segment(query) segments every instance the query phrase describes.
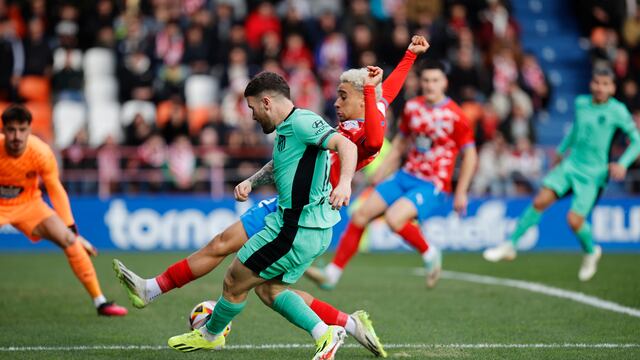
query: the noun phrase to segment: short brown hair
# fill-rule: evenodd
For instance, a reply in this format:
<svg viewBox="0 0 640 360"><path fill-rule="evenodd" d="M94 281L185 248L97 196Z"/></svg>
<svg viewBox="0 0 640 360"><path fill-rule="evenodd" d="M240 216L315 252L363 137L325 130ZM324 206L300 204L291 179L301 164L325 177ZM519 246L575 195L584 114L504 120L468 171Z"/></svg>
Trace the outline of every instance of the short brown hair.
<svg viewBox="0 0 640 360"><path fill-rule="evenodd" d="M251 80L245 89L244 94L245 97L253 96L257 96L266 91L272 91L282 95L291 100L289 85L283 77L273 72L261 72L252 79Z"/></svg>
<svg viewBox="0 0 640 360"><path fill-rule="evenodd" d="M32 120L32 116L30 112L27 108L22 105L18 104L11 104L2 114L2 123L4 127L10 122L16 121L20 123L25 123L31 124Z"/></svg>

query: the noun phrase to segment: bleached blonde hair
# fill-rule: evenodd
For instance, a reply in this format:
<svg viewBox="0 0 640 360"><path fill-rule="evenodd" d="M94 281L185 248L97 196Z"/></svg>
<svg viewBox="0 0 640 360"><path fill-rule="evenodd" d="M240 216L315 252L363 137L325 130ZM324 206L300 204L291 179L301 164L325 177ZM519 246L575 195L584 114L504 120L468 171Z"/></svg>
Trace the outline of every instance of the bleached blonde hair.
<svg viewBox="0 0 640 360"><path fill-rule="evenodd" d="M368 75L368 70L365 68L360 68L358 69L350 69L345 71L341 74L339 79L341 83L348 83L352 85L356 90L362 93L364 86L364 80ZM375 89L376 96L376 100L380 100L382 96L382 88L381 84L378 84Z"/></svg>

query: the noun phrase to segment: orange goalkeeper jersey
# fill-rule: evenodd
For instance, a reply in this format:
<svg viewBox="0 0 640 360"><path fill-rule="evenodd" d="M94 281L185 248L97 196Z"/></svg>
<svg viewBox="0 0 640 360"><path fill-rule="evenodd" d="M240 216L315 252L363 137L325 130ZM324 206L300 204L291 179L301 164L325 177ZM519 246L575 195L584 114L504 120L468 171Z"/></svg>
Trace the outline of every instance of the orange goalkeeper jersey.
<svg viewBox="0 0 640 360"><path fill-rule="evenodd" d="M39 179L41 178L46 188L54 208L65 224L71 226L74 222L68 197L60 181L56 159L50 147L36 136L30 135L27 141L27 147L24 153L18 157L13 157L6 153L4 135L0 134L0 206L9 206L22 204L35 199L41 198L42 194L39 187Z"/></svg>

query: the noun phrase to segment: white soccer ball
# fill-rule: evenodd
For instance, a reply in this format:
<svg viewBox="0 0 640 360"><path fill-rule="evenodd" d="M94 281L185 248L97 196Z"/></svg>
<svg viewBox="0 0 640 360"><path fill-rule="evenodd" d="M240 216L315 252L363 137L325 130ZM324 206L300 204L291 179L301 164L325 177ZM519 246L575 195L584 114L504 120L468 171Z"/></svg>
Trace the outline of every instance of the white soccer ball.
<svg viewBox="0 0 640 360"><path fill-rule="evenodd" d="M189 325L192 330L197 329L205 325L211 316L215 307L217 302L213 300L208 300L200 303L195 306L192 310L189 317ZM231 323L229 323L222 334L226 337L231 330Z"/></svg>

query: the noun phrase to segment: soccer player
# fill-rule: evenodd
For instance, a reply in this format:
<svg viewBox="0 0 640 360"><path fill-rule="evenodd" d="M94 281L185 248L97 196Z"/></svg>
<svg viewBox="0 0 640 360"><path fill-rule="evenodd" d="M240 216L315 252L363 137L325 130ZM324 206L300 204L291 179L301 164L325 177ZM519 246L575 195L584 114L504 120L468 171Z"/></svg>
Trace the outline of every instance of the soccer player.
<svg viewBox="0 0 640 360"><path fill-rule="evenodd" d="M0 135L0 226L10 224L18 229L33 242L37 242L41 238L45 238L63 249L72 270L91 297L99 315L108 316L123 316L127 314L127 309L106 300L102 292L89 254L95 255L96 251L91 244L79 235L72 214L68 197L59 179L56 159L50 148L42 141L31 134L31 126L32 116L26 108L20 105L11 105L2 114L2 135ZM55 209L55 212L43 201L37 178L42 179Z"/></svg>
<svg viewBox="0 0 640 360"><path fill-rule="evenodd" d="M342 74L335 105L340 121L338 132L353 141L358 147L358 170L370 163L377 154L384 139L385 125L384 113L401 89L405 79L418 55L423 53L430 47L423 36L414 36L403 58L396 68L382 84L381 89L378 84L381 79L382 72L377 68L348 70ZM216 236L208 244L185 259L178 261L156 277L148 279L142 279L118 261L114 259L114 268L135 307L142 308L155 299L177 287L181 287L215 269L225 257L238 251L249 238L264 227L266 216L277 209L277 199L273 198L260 203L242 215L241 219ZM360 310L349 315L318 299L305 292L295 290L305 301L326 323L345 327L348 333L375 355L386 357L386 353L375 333L367 313ZM235 194L237 200L245 202L252 187L273 183L272 164L271 162L253 176L236 187ZM330 176L331 185L336 187L339 173L339 164L337 156L333 155Z"/></svg>
<svg viewBox="0 0 640 360"><path fill-rule="evenodd" d="M355 255L366 224L382 214L390 228L421 253L427 270L427 287L434 287L439 277L441 268L441 252L427 243L418 225L413 220L417 218L421 222L431 215L434 210L443 205L447 194L453 189L451 184L457 153L462 152L462 163L453 206L458 213L464 214L467 206L467 191L477 163L477 155L474 143L474 136L466 118L459 107L445 95L447 80L442 63L430 62L420 71L420 81L423 94L407 102L399 126L399 132L392 141L392 149L372 179L374 183L399 167L402 157L408 155L403 167L389 179L377 185L372 193L354 213L342 237L333 261L323 269L310 268L306 274L325 290L335 288L349 260Z"/></svg>
<svg viewBox="0 0 640 360"><path fill-rule="evenodd" d="M171 347L186 352L202 349L216 349L225 346L225 337L222 333L231 320L245 308L248 292L254 288L262 301L295 325L305 330L314 338L316 345L315 359L333 359L335 353L346 335L344 327L329 326L314 313L299 295L287 288L296 282L315 258L325 252L331 242L332 228L340 219L339 209L349 203L351 192L351 182L357 162L357 146L330 127L320 116L310 111L295 108L290 98L290 88L282 76L269 72L263 72L252 79L246 87L244 95L256 121L260 124L265 133L276 132L273 154L273 177L278 195L278 210L266 216L264 228L248 240L238 252L225 277L222 295L206 325L189 333L172 337L168 342ZM340 160L340 176L337 186L332 189L329 180L329 154L328 150L336 151Z"/></svg>
<svg viewBox="0 0 640 360"><path fill-rule="evenodd" d="M539 223L543 212L560 198L572 192L571 208L567 215L567 222L576 235L585 254L578 275L579 280L588 282L595 274L602 251L600 246L594 244L590 226L586 219L610 176L617 180L623 180L627 169L640 153L640 135L626 106L612 97L615 93L615 76L612 70L608 68L597 67L593 72L590 87L591 94L578 96L575 101L575 121L571 130L565 137L557 149L554 163L558 165L544 178L542 187L531 204L521 216L509 240L502 244L484 251L483 256L488 261L512 260L516 258L516 247L519 240L529 228ZM609 162L609 151L614 134L619 128L630 138L630 144L617 162ZM568 150L570 155L562 159Z"/></svg>

